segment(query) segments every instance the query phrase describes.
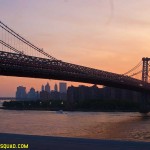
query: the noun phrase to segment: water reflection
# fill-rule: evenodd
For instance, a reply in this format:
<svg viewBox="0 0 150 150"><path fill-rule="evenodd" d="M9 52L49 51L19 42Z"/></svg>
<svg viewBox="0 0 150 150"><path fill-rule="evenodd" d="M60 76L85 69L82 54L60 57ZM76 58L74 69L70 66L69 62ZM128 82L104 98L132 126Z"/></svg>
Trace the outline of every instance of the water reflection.
<svg viewBox="0 0 150 150"><path fill-rule="evenodd" d="M88 129L90 130L88 131L92 130L92 132L88 135L86 135L92 138L95 137L95 138L112 139L118 139L131 140L135 140L150 141L150 129L148 124L150 123L150 117L135 116L133 117L134 116L127 118L123 120L119 121L118 120L113 122L102 123L99 125L94 126Z"/></svg>
<svg viewBox="0 0 150 150"><path fill-rule="evenodd" d="M0 120L1 118L0 131L2 133L19 133L23 134L44 135L57 136L74 137L78 137L104 139L111 139L130 140L134 140L138 141L139 140L146 141L150 142L150 116L144 117L137 113L113 113L91 112L69 112L61 114L56 112L42 111L26 111L0 110Z"/></svg>

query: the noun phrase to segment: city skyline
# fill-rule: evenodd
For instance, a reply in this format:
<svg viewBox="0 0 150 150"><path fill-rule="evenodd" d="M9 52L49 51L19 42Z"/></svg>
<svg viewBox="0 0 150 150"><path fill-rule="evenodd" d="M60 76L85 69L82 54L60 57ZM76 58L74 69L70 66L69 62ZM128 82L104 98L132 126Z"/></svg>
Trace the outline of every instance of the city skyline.
<svg viewBox="0 0 150 150"><path fill-rule="evenodd" d="M67 83L63 82L59 82L59 84L55 84L53 88L51 88L51 85L47 82L44 86L44 84L41 85L41 89L40 90L36 90L32 85L28 91L25 86L17 86L15 96L16 100L30 100L35 101L40 99L44 100L51 99L62 99L62 98L66 99L67 91Z"/></svg>
<svg viewBox="0 0 150 150"><path fill-rule="evenodd" d="M116 0L111 2L106 0L94 1L85 0L79 1L64 0L56 1L46 1L44 2L31 0L30 3L23 1L14 0L13 2L6 0L1 2L1 6L0 7L3 21L10 26L16 31L55 57L62 60L95 68L120 73L124 73L138 62L140 61L143 56L149 56L149 25L150 19L148 15L150 10L149 9L150 2L147 0L142 1L138 0L129 1L122 1ZM39 86L42 82L47 82L48 80L26 78L8 77L0 76L1 84L0 91L0 96L12 96L14 92L14 88L17 84L21 85L25 84L28 89L32 83L38 90ZM68 84L79 85L73 82ZM51 84L56 84L53 80ZM26 7L26 9L22 8Z"/></svg>
<svg viewBox="0 0 150 150"><path fill-rule="evenodd" d="M36 92L37 90L39 92L43 90L49 92L54 91L56 91L61 92L62 88L61 90L60 87L63 83L64 84L66 85L66 91L68 87L68 86L66 82L58 82L53 85L52 83L52 85L48 82L45 84L39 85L42 87L40 89L36 89L35 87L31 85L30 86L27 90L26 88L26 92L29 92L31 88L34 88ZM25 88L27 87L23 85L19 85L15 88L21 87L25 87ZM57 90L55 90L55 86L57 85ZM48 88L50 88L50 91L48 91ZM50 87L47 87L48 86ZM42 88L43 86L43 89Z"/></svg>

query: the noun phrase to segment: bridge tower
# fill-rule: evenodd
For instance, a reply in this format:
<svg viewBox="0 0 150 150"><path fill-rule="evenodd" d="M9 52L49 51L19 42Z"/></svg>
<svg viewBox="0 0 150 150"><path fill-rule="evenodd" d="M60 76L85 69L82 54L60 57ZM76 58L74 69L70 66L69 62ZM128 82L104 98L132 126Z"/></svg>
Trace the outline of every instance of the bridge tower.
<svg viewBox="0 0 150 150"><path fill-rule="evenodd" d="M146 58L148 57L144 58L146 57L142 58L143 63L142 74L142 81L147 82L148 82L148 76L149 68L149 64L150 58Z"/></svg>
<svg viewBox="0 0 150 150"><path fill-rule="evenodd" d="M148 98L150 97L148 93L142 92L144 93L141 93L140 108L140 112L145 114L149 112L150 108L149 110L148 102ZM148 76L149 68L149 64L150 58L146 57L145 57L143 58L142 59L143 63L142 70L142 81L146 82L147 84L148 82L149 74Z"/></svg>

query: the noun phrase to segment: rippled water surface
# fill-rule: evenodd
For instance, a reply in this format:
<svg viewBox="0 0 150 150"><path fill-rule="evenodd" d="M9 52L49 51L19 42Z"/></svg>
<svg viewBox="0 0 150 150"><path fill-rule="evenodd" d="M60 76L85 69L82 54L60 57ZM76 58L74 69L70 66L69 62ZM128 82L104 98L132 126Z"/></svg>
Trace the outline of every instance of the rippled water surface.
<svg viewBox="0 0 150 150"><path fill-rule="evenodd" d="M63 112L65 113L46 111L25 111L5 110L0 109L0 133L17 133L21 134L44 135L54 136L75 137L80 137L98 139L112 139L129 140L140 141L138 140L150 142L150 117L143 117L138 113L114 113L92 112Z"/></svg>

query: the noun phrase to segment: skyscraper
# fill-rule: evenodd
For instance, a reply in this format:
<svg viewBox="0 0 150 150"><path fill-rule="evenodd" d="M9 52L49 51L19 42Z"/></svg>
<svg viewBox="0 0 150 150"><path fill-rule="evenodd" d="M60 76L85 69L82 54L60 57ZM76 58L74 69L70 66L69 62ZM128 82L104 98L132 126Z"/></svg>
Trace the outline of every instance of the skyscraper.
<svg viewBox="0 0 150 150"><path fill-rule="evenodd" d="M20 86L18 87L17 88L16 95L16 99L22 99L26 98L27 94L26 96L26 87Z"/></svg>
<svg viewBox="0 0 150 150"><path fill-rule="evenodd" d="M67 93L67 84L64 82L60 82L59 85L59 92L62 93Z"/></svg>
<svg viewBox="0 0 150 150"><path fill-rule="evenodd" d="M57 92L58 92L58 87L56 83L54 86L54 91Z"/></svg>
<svg viewBox="0 0 150 150"><path fill-rule="evenodd" d="M38 96L37 98L37 94L34 88L31 88L27 95L28 99L33 100L37 100Z"/></svg>
<svg viewBox="0 0 150 150"><path fill-rule="evenodd" d="M44 85L42 85L41 90L42 91L44 91Z"/></svg>
<svg viewBox="0 0 150 150"><path fill-rule="evenodd" d="M49 94L50 92L50 87L48 82L45 86L45 92L46 90Z"/></svg>

